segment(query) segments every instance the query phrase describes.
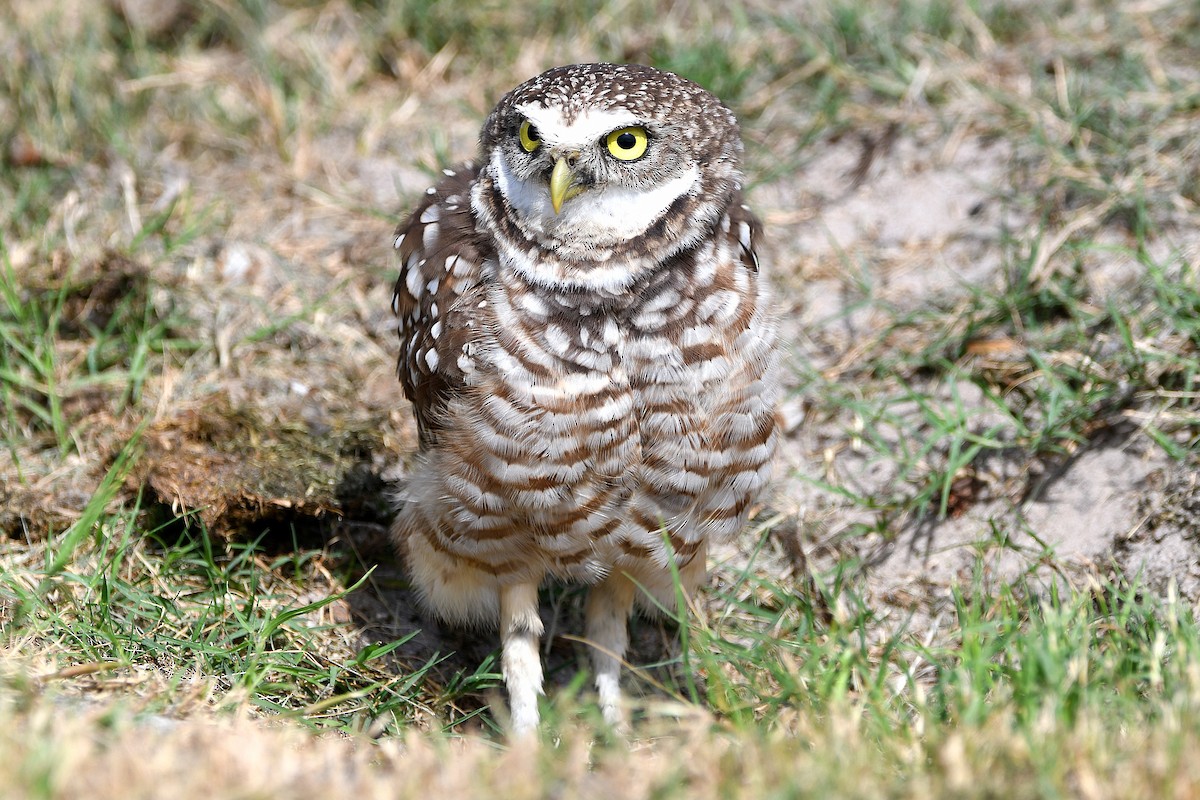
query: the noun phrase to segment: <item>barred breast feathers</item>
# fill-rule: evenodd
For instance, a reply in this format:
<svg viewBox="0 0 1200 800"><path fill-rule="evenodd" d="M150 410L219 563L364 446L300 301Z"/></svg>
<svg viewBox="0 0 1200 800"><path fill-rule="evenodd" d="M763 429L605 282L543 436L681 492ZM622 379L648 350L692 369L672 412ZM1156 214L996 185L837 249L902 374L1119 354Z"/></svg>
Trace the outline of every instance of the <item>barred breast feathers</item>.
<svg viewBox="0 0 1200 800"><path fill-rule="evenodd" d="M490 238L472 214L486 180L469 167L451 171L417 207L395 241L403 263L394 299L403 344L399 368L406 395L413 403L424 450L438 446L438 478L424 489L426 536L439 547L499 571L517 544L532 556L520 571L545 571L595 579L616 566L646 559L665 567L664 531L679 563L689 563L707 537L727 538L743 526L750 504L767 481L775 443L774 326L756 252L759 224L737 196L705 241L629 276L623 293L604 285L547 287L501 257L503 229ZM449 425L455 436L440 445Z"/></svg>

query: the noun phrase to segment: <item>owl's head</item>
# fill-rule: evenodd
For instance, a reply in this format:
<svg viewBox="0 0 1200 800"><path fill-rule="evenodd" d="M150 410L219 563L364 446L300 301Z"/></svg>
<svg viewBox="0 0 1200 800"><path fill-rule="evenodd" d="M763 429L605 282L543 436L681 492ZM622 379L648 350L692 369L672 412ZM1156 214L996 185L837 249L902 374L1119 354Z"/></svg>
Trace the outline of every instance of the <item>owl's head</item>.
<svg viewBox="0 0 1200 800"><path fill-rule="evenodd" d="M742 148L735 116L709 92L677 75L641 65L581 64L553 68L506 93L488 118L481 134L485 196L476 198L518 248L524 242L567 262L594 263L625 257L665 259L709 233L741 183L739 162Z"/></svg>

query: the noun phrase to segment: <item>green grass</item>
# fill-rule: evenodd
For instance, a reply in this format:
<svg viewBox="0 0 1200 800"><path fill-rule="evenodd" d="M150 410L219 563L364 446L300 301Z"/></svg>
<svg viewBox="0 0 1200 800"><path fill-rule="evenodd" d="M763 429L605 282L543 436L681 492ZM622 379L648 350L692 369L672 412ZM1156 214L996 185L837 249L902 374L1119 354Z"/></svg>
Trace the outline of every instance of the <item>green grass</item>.
<svg viewBox="0 0 1200 800"><path fill-rule="evenodd" d="M128 796L121 785L82 787L66 763L133 765L143 725L253 718L246 749L305 778L253 790L264 796L339 796L351 779L407 796L435 785L456 794L683 797L1190 797L1200 781L1200 636L1185 563L1174 581L1149 580L1123 563L1071 564L1041 534L1004 516L1089 450L1111 442L1151 456L1173 489L1130 485L1131 502L1162 496L1138 526L1168 525L1194 553L1196 444L1200 425L1200 278L1196 271L1200 18L1184 4L1128 9L1115 5L840 1L784 6L746 1L722 13L691 3L505 3L198 2L166 32L131 27L108 4L84 4L75 19L47 0L0 10L0 47L15 54L0 75L0 656L0 748L15 754L0 781L27 797ZM173 439L194 410L247 409L240 453L271 450L270 431L340 440L373 476L412 445L394 381L386 242L396 204L420 196L427 173L469 155L480 120L499 94L545 65L587 59L638 60L681 72L718 93L744 121L751 200L768 216L782 314L793 313L813 281L837 282L841 304L787 345L789 385L804 409L798 494L765 511L684 618L666 621L682 646L626 673L635 704L635 753L596 724L581 649L574 660L551 641L556 667L541 752L524 755L504 747L495 656L464 665L447 650L412 658L414 639L379 636L367 600L393 604L406 585L382 547L361 556L353 529L277 514L232 538L141 483L153 457L217 436ZM967 137L1004 151L998 182L982 191L978 254L999 264L991 279L898 299L885 280L896 247L811 255L789 245L881 163L900 170L891 137L923 154ZM955 579L925 574L880 591L869 559L874 548L983 510ZM200 749L172 732L162 737L179 777L240 756L215 741ZM856 141L876 143L861 176L822 177L822 155ZM804 532L810 568L798 570L785 542L790 525ZM304 747L353 768L306 772ZM942 244L918 241L907 255L936 264ZM262 721L283 721L308 731L298 745ZM344 734L354 743L341 751L311 732ZM370 436L343 427L354 414L370 418ZM577 616L575 592L551 599ZM163 785L144 764L131 780ZM1132 279L1104 283L1119 264Z"/></svg>
<svg viewBox="0 0 1200 800"><path fill-rule="evenodd" d="M878 616L867 601L845 588L830 590L824 601L846 609L826 625L816 618L807 602L767 582L754 588L772 598L768 605L727 598L737 626L694 631L695 648L707 667L709 703L737 725L757 726L800 708L820 718L849 703L862 711L869 733L884 740L902 730L940 726L986 726L997 717L1013 717L1016 732L1031 737L1049 718L1069 729L1081 721L1152 725L1164 715L1195 706L1195 674L1200 658L1194 612L1183 603L1147 597L1135 584L1099 582L1083 592L1026 582L991 587L978 569L972 584L955 589L937 629L916 633Z"/></svg>
<svg viewBox="0 0 1200 800"><path fill-rule="evenodd" d="M751 577L719 596L721 611L709 622L693 622L678 668L685 670L680 688L656 684L676 705L669 718L686 718L692 702L714 712L703 745L733 741L749 763L730 767L756 770L750 752L799 755L790 748L808 740L809 773L754 776L797 790L917 792L924 785L956 780L911 754L914 749L933 758L962 738L1010 761L999 775L985 773L986 759L965 766L982 781L971 796L989 796L988 789L1013 780L1013 796L1069 796L1082 738L1104 729L1124 733L1097 748L1103 759L1137 757L1136 740L1155 731L1194 728L1200 703L1200 636L1192 610L1175 597L1148 597L1133 583L1101 581L1080 592L1027 580L996 586L981 572L956 591L935 627L918 633L879 615L841 574L820 589L821 605L837 610L824 621L809 597L776 580ZM196 702L218 710L250 709L349 733L398 729L426 710L496 683L486 664L437 696L428 690L432 665L398 665L387 660L390 644L332 652L319 613L344 595L318 581L330 554L300 549L272 556L257 542L216 549L208 539L157 534L136 541L115 520L97 529L95 547L63 574L32 591L26 588L46 567L9 570L0 582L0 596L24 609L5 633L27 649L68 653L47 683L66 687L97 675L132 676L138 716L196 714ZM572 740L592 714L573 686L562 691L547 705L547 735ZM826 725L850 725L862 751L841 754L842 763L819 764L820 755L834 756L848 733ZM592 757L600 764L626 746L600 740ZM687 784L662 783L657 797L690 797ZM840 773L847 761L868 772L870 784ZM664 723L650 709L641 724L659 731ZM883 769L868 752L880 753L895 772ZM545 766L547 777L563 769L554 759Z"/></svg>
<svg viewBox="0 0 1200 800"><path fill-rule="evenodd" d="M441 694L426 696L438 659L417 665L388 659L405 640L358 645L346 625L330 621L324 612L363 585L370 573L353 582L331 579L331 554L299 547L271 556L260 541L219 545L206 536L180 532L175 525L146 532L141 526L136 505L120 516L74 527L45 549L43 562L14 565L0 579L0 602L10 610L4 631L5 639L21 641L25 649L71 654L58 662L62 668L85 664L119 676L137 675L150 691L140 693L142 713L195 714L198 694L214 710L250 709L307 722L315 727L363 732L374 724L397 726L410 725L423 703L445 704L496 681L484 663L474 675L462 675Z"/></svg>

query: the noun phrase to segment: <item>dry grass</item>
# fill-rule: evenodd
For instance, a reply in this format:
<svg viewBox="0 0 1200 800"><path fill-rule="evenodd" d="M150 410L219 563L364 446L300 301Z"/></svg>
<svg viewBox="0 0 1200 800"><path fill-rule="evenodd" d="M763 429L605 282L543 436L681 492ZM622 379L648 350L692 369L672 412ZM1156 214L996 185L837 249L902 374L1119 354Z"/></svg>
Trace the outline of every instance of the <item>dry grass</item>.
<svg viewBox="0 0 1200 800"><path fill-rule="evenodd" d="M1197 484L1200 196L1200 17L1185 4L743 2L729 8L638 0L570 6L484 2L13 2L0 18L0 530L0 781L14 797L257 796L421 795L699 797L825 796L1190 797L1200 790L1200 660ZM387 483L403 479L414 433L395 380L389 235L397 215L444 166L473 153L478 125L498 95L552 64L594 59L637 60L676 70L716 90L743 118L753 203L768 222L789 349L791 434L776 498L719 564L679 648L629 681L642 713L630 747L593 728L578 642L549 636L553 683L541 749L507 750L496 735L495 666L487 639L438 629L418 614L384 538ZM636 661L657 661L676 630L640 624ZM577 596L552 591L543 610L569 631Z"/></svg>
<svg viewBox="0 0 1200 800"><path fill-rule="evenodd" d="M1052 796L1144 798L1189 797L1200 779L1200 744L1193 718L1173 718L1156 727L1113 736L1109 726L1084 719L1068 733L1048 720L1045 732L1027 737L1014 735L1012 721L1001 716L981 727L901 733L882 744L862 737L861 709L843 708L823 719L796 717L787 735L749 737L726 729L695 711L647 725L647 736L634 746L594 743L592 731L568 730L550 747L503 749L475 736L451 740L412 733L375 741L337 736L314 737L309 731L285 724L270 725L226 718L188 722L137 715L134 707L63 699L31 686L0 699L0 742L6 754L0 777L15 793L8 796L121 798L161 796L165 786L178 797L478 797L533 798L545 796L655 798L865 797L989 797L1032 798Z"/></svg>

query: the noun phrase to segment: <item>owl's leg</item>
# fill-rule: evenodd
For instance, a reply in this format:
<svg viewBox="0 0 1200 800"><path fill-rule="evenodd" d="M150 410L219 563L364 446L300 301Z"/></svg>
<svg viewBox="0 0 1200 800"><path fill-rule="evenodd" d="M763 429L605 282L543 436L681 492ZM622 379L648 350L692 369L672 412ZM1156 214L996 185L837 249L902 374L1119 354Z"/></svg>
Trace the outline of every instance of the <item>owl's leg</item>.
<svg viewBox="0 0 1200 800"><path fill-rule="evenodd" d="M590 590L585 610L586 624L586 636L592 646L592 658L599 703L605 721L618 728L624 724L619 685L620 668L628 643L628 621L634 601L635 585L625 573L613 572Z"/></svg>
<svg viewBox="0 0 1200 800"><path fill-rule="evenodd" d="M538 642L544 628L539 614L537 583L519 583L500 587L499 599L502 648L502 669L509 696L512 733L527 734L535 731L539 722L538 695L542 694L542 670Z"/></svg>

